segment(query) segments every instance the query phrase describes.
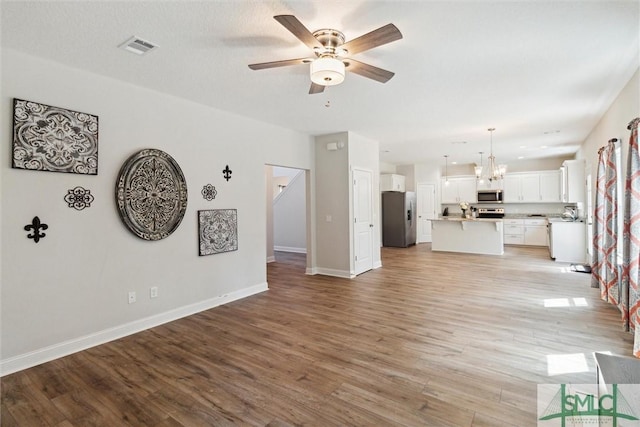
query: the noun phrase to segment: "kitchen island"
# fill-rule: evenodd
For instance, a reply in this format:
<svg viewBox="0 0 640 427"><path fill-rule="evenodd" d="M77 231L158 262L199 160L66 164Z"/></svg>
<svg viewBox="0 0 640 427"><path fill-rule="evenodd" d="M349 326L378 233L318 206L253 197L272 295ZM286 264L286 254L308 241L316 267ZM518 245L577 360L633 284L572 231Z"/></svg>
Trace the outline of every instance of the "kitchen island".
<svg viewBox="0 0 640 427"><path fill-rule="evenodd" d="M503 220L498 218L476 218L470 219L458 217L444 217L432 220L432 251L438 251L455 252L481 254L496 255L500 255L504 254Z"/></svg>

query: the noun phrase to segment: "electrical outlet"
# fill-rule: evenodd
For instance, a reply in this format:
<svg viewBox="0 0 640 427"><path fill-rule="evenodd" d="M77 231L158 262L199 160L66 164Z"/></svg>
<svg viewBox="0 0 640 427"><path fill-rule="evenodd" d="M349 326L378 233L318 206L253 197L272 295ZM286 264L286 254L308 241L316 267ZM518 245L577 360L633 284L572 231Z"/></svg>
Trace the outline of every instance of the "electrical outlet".
<svg viewBox="0 0 640 427"><path fill-rule="evenodd" d="M150 298L157 298L158 296L158 287L156 286L150 288Z"/></svg>
<svg viewBox="0 0 640 427"><path fill-rule="evenodd" d="M131 304L136 302L136 292L134 291L130 291L128 294L128 303Z"/></svg>

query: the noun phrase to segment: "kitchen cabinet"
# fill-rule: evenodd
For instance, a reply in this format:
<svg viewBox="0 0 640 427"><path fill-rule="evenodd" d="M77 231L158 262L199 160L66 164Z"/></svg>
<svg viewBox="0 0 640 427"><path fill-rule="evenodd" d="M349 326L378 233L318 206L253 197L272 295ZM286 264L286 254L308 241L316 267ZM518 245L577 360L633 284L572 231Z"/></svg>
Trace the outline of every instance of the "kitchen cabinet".
<svg viewBox="0 0 640 427"><path fill-rule="evenodd" d="M516 173L505 175L504 182L504 203L524 203L539 202L540 190L540 181L538 173Z"/></svg>
<svg viewBox="0 0 640 427"><path fill-rule="evenodd" d="M485 178L481 181L483 182L478 181L477 184L477 190L503 190L503 180L493 180L491 181Z"/></svg>
<svg viewBox="0 0 640 427"><path fill-rule="evenodd" d="M504 233L504 244L538 246L547 246L547 220L544 218L529 219L519 218L511 218L509 219L504 219L503 231Z"/></svg>
<svg viewBox="0 0 640 427"><path fill-rule="evenodd" d="M447 179L442 179L441 184L441 204L454 204L462 202L475 203L477 202L477 198L476 177L450 177Z"/></svg>
<svg viewBox="0 0 640 427"><path fill-rule="evenodd" d="M504 182L504 203L546 203L561 202L560 192L561 176L558 171L541 171L539 172L513 173L505 175Z"/></svg>
<svg viewBox="0 0 640 427"><path fill-rule="evenodd" d="M394 174L381 174L380 177L380 192L389 191L405 192L405 176Z"/></svg>
<svg viewBox="0 0 640 427"><path fill-rule="evenodd" d="M557 203L562 202L561 193L561 175L560 171L542 171L540 174L540 202L547 203Z"/></svg>
<svg viewBox="0 0 640 427"><path fill-rule="evenodd" d="M584 203L585 199L586 186L585 177L585 160L568 160L563 162L563 166L560 168L562 193L562 202L569 203Z"/></svg>
<svg viewBox="0 0 640 427"><path fill-rule="evenodd" d="M558 262L581 263L585 263L587 257L586 250L586 224L581 221L564 221L558 218L549 219L550 232L549 233L549 242L550 256Z"/></svg>
<svg viewBox="0 0 640 427"><path fill-rule="evenodd" d="M547 219L524 219L524 244L532 246L548 246L548 240Z"/></svg>
<svg viewBox="0 0 640 427"><path fill-rule="evenodd" d="M504 219L503 222L504 244L524 245L524 219Z"/></svg>

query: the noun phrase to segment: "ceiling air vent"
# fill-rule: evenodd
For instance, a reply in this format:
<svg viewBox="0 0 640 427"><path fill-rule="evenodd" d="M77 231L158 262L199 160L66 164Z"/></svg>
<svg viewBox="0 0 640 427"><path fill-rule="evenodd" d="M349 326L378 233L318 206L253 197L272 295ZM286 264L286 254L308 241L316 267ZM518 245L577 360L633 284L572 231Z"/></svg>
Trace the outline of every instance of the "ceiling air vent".
<svg viewBox="0 0 640 427"><path fill-rule="evenodd" d="M129 39L120 45L119 47L123 49L136 54L141 55L145 54L152 50L156 49L158 46L146 40L140 38L136 36L134 36Z"/></svg>

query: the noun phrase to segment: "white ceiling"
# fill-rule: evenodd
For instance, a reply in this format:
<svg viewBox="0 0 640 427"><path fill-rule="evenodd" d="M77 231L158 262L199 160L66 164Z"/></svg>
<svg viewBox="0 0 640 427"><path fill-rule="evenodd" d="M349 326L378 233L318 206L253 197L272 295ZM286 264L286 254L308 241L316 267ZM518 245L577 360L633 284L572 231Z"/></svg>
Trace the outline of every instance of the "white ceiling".
<svg viewBox="0 0 640 427"><path fill-rule="evenodd" d="M451 155L450 160L465 163L479 161L478 151L489 152L489 127L495 127L494 150L499 162L512 162L521 155L528 159L558 156L574 153L640 64L640 9L638 1L440 1L202 1L125 2L107 1L39 2L2 0L1 45L266 122L315 135L348 130L380 142L382 161L398 164L419 163ZM272 18L279 14L293 14L311 31L325 27L341 30L349 40L391 22L401 30L404 39L353 56L359 60L397 73L386 85L349 73L343 85L327 88L323 94L309 95L308 65L251 71L247 64L311 56L309 49ZM135 55L116 47L134 34L161 46L144 57ZM629 111L629 120L639 112Z"/></svg>

